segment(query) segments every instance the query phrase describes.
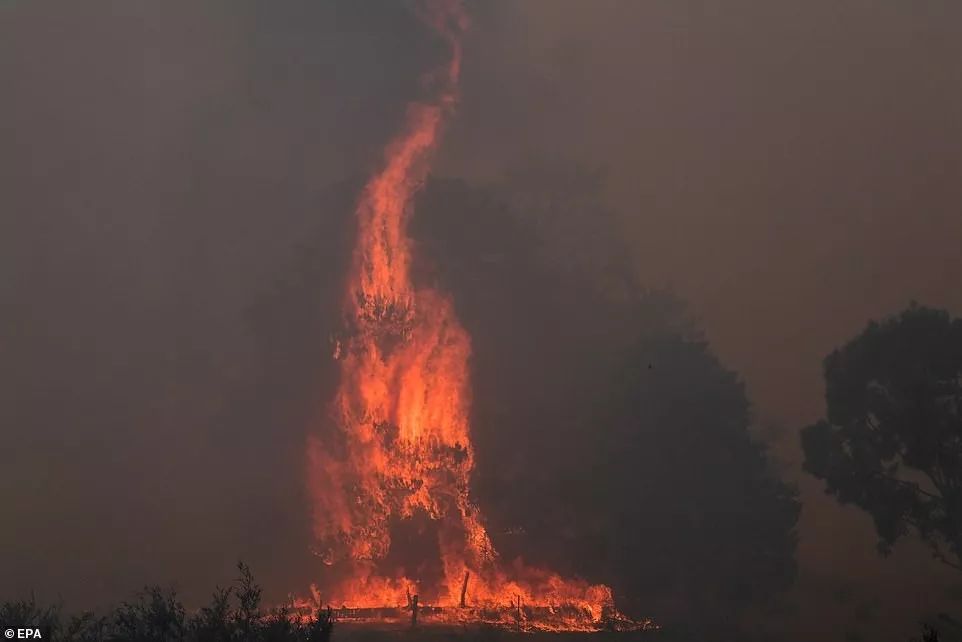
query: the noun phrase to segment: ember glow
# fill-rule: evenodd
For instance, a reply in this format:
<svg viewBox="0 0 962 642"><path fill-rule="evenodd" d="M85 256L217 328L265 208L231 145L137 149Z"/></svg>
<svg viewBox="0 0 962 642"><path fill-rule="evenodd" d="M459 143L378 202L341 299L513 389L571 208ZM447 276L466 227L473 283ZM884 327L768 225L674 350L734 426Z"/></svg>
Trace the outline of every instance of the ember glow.
<svg viewBox="0 0 962 642"><path fill-rule="evenodd" d="M553 572L502 562L492 544L480 511L469 496L469 482L474 464L469 423L470 392L468 362L472 346L447 294L411 283L412 245L406 230L414 194L424 181L443 126L456 104L465 16L456 2L432 2L419 5L419 16L448 47L449 56L444 66L423 78L428 99L409 104L403 129L385 149L383 168L367 182L356 209L358 232L345 300L346 336L335 349L342 376L331 410L335 437L309 439L309 480L318 550L336 579L316 589L314 601L348 609L407 608L415 595L437 612L494 613L512 609L517 613L541 611L558 615L551 628L586 628L616 614L609 587L562 578ZM392 523L416 519L431 524L431 549L438 557L427 579L418 569L384 568L392 547Z"/></svg>

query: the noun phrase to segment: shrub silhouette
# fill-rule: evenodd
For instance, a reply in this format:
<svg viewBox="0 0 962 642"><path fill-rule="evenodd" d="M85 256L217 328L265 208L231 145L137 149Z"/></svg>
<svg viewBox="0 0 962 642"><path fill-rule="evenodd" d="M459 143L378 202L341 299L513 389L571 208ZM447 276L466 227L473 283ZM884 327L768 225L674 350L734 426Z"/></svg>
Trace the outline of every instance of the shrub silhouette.
<svg viewBox="0 0 962 642"><path fill-rule="evenodd" d="M290 605L263 610L261 602L262 591L248 565L238 562L240 576L227 588L216 587L209 604L190 614L173 589L148 586L108 614L101 615L85 612L75 616L66 616L60 605L43 606L34 597L0 604L0 623L7 627L41 628L47 630L53 639L76 642L330 642L334 626L334 615L330 609L320 610L306 618Z"/></svg>

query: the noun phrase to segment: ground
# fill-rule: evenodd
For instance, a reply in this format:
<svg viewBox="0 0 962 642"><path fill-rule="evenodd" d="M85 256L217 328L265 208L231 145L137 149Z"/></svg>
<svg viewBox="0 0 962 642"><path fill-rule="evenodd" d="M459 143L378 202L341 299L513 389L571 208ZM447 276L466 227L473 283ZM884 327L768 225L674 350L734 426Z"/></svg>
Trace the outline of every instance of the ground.
<svg viewBox="0 0 962 642"><path fill-rule="evenodd" d="M412 629L408 626L388 626L354 625L347 623L339 623L336 627L334 636L337 642L384 642L388 641L435 642L457 641L462 642L638 642L677 642L662 631L633 632L566 632L562 633L546 632L518 632L480 626L425 626Z"/></svg>

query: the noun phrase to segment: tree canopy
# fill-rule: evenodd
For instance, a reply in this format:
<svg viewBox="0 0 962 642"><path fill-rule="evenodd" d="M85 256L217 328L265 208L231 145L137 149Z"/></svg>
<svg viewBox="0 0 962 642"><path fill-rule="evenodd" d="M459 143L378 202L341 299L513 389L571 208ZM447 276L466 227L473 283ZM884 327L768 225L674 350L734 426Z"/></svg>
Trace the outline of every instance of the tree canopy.
<svg viewBox="0 0 962 642"><path fill-rule="evenodd" d="M962 320L952 318L947 311L912 305L898 314L879 322L874 321L848 343L831 353L824 361L827 412L825 418L803 429L801 437L805 458L803 469L826 482L826 491L844 504L854 504L869 513L874 520L880 552L887 554L898 539L913 532L931 547L933 555L945 564L962 569L962 419Z"/></svg>

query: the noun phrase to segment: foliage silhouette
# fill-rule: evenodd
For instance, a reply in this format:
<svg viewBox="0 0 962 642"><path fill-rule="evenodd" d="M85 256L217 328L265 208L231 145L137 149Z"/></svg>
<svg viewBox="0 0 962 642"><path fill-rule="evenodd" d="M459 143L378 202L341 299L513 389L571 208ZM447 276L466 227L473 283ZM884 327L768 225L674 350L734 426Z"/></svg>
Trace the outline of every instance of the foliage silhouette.
<svg viewBox="0 0 962 642"><path fill-rule="evenodd" d="M261 589L247 565L241 562L237 565L241 575L230 588L215 588L211 603L190 614L172 589L148 586L136 595L132 601L124 602L111 613L100 616L88 612L72 617L65 617L60 606L40 606L34 598L0 604L0 622L9 627L38 627L49 631L52 639L73 642L330 642L335 620L331 609L321 610L306 617L289 606L273 608L264 614L261 609Z"/></svg>
<svg viewBox="0 0 962 642"><path fill-rule="evenodd" d="M962 320L952 319L947 312L913 304L899 314L879 322L871 322L862 333L824 359L827 417L803 429L801 437L805 457L804 470L826 482L826 491L843 504L853 503L869 513L874 521L880 554L888 554L896 540L913 532L929 546L934 557L949 566L961 570L962 537Z"/></svg>

